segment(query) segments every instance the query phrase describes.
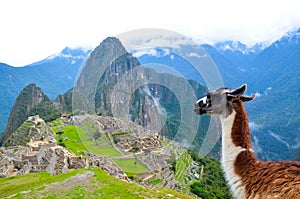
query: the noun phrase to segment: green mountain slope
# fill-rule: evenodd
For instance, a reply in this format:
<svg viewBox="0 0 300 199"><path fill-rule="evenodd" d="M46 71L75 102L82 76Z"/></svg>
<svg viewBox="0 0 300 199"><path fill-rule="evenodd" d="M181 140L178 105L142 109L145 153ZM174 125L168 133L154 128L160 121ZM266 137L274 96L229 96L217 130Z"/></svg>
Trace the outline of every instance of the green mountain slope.
<svg viewBox="0 0 300 199"><path fill-rule="evenodd" d="M3 138L3 143L6 143L7 147L8 146L12 144L8 142L8 140L12 134L27 118L33 114L32 112L37 105L41 103L45 105L49 105L49 109L51 106L51 102L50 100L42 91L36 84L30 84L24 88L20 93L17 98L15 103L10 114L5 132Z"/></svg>

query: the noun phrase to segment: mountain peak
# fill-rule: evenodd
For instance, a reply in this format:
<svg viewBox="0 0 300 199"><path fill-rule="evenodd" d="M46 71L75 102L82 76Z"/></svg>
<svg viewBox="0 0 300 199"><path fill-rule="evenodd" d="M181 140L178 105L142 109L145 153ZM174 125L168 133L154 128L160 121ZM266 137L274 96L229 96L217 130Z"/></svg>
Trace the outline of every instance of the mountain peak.
<svg viewBox="0 0 300 199"><path fill-rule="evenodd" d="M10 114L5 132L3 138L3 143L8 142L8 139L12 134L27 118L30 114L31 110L38 104L44 101L50 101L50 100L36 84L32 83L31 83L23 89L20 93L17 98ZM20 112L20 110L24 110L24 112Z"/></svg>
<svg viewBox="0 0 300 199"><path fill-rule="evenodd" d="M114 37L107 37L107 38L103 40L97 48L106 49L108 49L117 54L119 54L120 51L121 52L125 53L127 52L126 50L118 38ZM116 53L117 51L118 53Z"/></svg>
<svg viewBox="0 0 300 199"><path fill-rule="evenodd" d="M234 41L229 40L222 42L219 42L214 45L218 50L219 51L223 52L228 51L236 52L240 52L243 54L257 53L264 49L264 45L262 44L256 44L256 45L252 47L248 47L248 46L238 41Z"/></svg>
<svg viewBox="0 0 300 199"><path fill-rule="evenodd" d="M58 53L51 55L44 60L37 62L30 65L35 65L40 64L46 61L55 59L56 58L67 58L78 59L83 60L91 51L90 49L78 48L74 48L66 47L59 53Z"/></svg>
<svg viewBox="0 0 300 199"><path fill-rule="evenodd" d="M297 44L300 40L300 28L296 28L294 29L293 29L285 34L281 39L277 41L278 44L278 41L281 42L295 42L295 40Z"/></svg>

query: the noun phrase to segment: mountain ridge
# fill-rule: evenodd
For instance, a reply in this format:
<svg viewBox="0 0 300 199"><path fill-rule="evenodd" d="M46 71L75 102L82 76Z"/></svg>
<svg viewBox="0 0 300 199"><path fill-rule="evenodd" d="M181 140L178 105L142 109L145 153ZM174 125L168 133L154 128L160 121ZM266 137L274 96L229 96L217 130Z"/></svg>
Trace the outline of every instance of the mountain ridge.
<svg viewBox="0 0 300 199"><path fill-rule="evenodd" d="M293 131L292 136L283 136L284 143L292 141L293 148L286 148L280 143L277 144L287 151L291 150L293 155L296 146L295 141L289 139L295 135L298 140L297 131L297 124L298 118L296 113L300 109L297 105L298 93L297 87L298 83L297 79L299 58L299 29L289 32L280 39L265 48L261 51L254 51L258 54L249 53L235 52L231 50L220 51L213 45L209 45L203 46L209 53L219 67L224 79L225 85L229 87L236 87L243 83L248 83L249 90L249 94L254 93L258 96L251 106L247 105L249 112L251 123L259 127L271 125L281 127L283 123L288 125L281 128L288 132ZM16 96L21 89L31 82L24 85L22 73L24 69L20 70L6 64L0 64L0 71L6 74L1 77L3 81L2 89L6 96L0 98L4 107L0 117L0 123L4 124L7 119L11 107L14 100L12 96ZM272 129L268 129L260 128L259 132L254 132L256 138L265 139L265 137L272 135L276 135ZM53 86L44 91L49 95L52 100L59 94L64 93L70 89L71 81L69 81L63 92L56 92L56 94L52 92ZM276 112L278 119L274 120L266 115L271 115ZM269 100L272 100L272 104L280 106L280 110L270 106ZM273 153L270 157L264 156L264 158L280 158ZM46 78L38 80L43 84L47 83ZM34 72L34 76L40 76L41 73ZM67 76L61 78L65 84ZM258 148L264 145L264 142L259 144ZM50 83L55 79L52 75ZM74 77L74 72L69 76ZM262 134L263 130L268 134ZM263 113L264 108L268 108ZM276 138L273 142L277 143ZM292 158L289 154L287 157ZM71 64L70 59L68 64ZM290 117L294 118L289 120ZM72 68L68 68L73 71ZM266 145L270 146L270 143ZM289 106L285 105L292 104Z"/></svg>

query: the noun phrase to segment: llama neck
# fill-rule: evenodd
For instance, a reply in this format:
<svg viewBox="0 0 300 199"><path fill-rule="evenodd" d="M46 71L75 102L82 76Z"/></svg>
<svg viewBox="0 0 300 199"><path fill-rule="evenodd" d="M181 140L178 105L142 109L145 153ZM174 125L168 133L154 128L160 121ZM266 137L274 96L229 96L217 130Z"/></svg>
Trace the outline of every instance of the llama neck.
<svg viewBox="0 0 300 199"><path fill-rule="evenodd" d="M233 103L232 106L233 109L230 115L226 117L221 115L222 129L222 164L225 174L225 175L234 195L238 198L244 198L245 190L242 184L242 179L237 170L236 166L238 157L242 152L246 152L249 161L256 162L251 145L247 114L243 106L242 101L239 100L237 103ZM249 162L245 162L244 165L238 165L244 168L250 168L247 166Z"/></svg>
<svg viewBox="0 0 300 199"><path fill-rule="evenodd" d="M237 100L236 102L232 104L233 111L232 112L229 116L225 118L221 118L223 125L223 134L226 137L222 136L236 147L240 147L246 150L252 150L251 142L250 137L250 133L247 113L245 109L241 100Z"/></svg>

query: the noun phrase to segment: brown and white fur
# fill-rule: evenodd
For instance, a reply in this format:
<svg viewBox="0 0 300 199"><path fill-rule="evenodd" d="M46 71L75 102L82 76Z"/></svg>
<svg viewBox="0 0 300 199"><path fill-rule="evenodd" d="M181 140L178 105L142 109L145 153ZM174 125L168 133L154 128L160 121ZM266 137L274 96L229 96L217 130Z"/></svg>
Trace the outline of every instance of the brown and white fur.
<svg viewBox="0 0 300 199"><path fill-rule="evenodd" d="M286 161L268 161L264 162L258 160L253 151L251 144L247 113L242 103L251 100L256 96L245 96L243 95L246 89L246 85L242 85L239 89L220 88L211 92L206 96L198 100L193 110L198 114L219 114L222 125L222 165L225 175L234 197L238 199L248 198L249 199L267 199L271 198L282 199L300 199L300 162Z"/></svg>

